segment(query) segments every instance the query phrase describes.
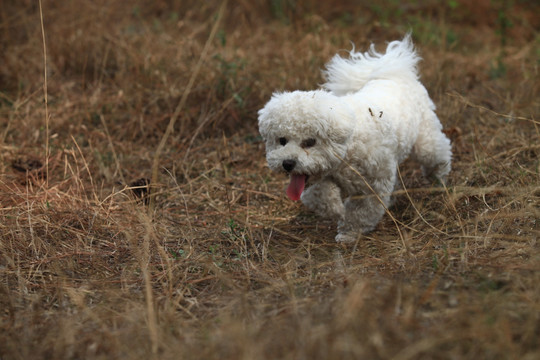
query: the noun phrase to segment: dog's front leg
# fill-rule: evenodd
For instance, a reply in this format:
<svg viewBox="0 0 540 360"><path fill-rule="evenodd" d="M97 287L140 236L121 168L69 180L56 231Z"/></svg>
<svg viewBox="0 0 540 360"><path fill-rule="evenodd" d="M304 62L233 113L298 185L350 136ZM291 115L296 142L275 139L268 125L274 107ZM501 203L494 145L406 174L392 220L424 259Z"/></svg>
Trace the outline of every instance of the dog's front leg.
<svg viewBox="0 0 540 360"><path fill-rule="evenodd" d="M323 180L310 186L302 193L301 198L302 201L305 206L316 213L320 216L340 220L344 218L345 210L339 187L333 182L329 180Z"/></svg>
<svg viewBox="0 0 540 360"><path fill-rule="evenodd" d="M336 237L336 242L352 242L357 240L363 234L365 234L373 230L385 213L385 208L375 196L371 196L364 198L350 198L345 201L345 215L343 219L338 222L338 233Z"/></svg>
<svg viewBox="0 0 540 360"><path fill-rule="evenodd" d="M351 196L344 202L345 211L345 215L338 223L338 233L335 239L338 242L354 242L362 235L367 233L373 230L379 222L385 213L391 202L391 195L394 185L395 177L376 181L371 185L371 189L378 194L376 196L373 192L369 195Z"/></svg>

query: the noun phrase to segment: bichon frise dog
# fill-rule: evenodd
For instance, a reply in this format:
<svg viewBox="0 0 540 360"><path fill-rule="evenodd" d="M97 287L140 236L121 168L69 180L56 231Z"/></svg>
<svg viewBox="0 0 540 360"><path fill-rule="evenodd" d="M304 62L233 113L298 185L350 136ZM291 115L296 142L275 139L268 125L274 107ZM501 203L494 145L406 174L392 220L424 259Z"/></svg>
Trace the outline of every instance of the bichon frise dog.
<svg viewBox="0 0 540 360"><path fill-rule="evenodd" d="M375 228L390 204L391 196L397 181L397 166L410 155L420 162L424 174L444 183L451 167L451 143L443 132L441 124L435 113L435 106L424 87L418 80L417 64L420 58L415 51L409 34L401 41L394 41L389 44L384 55L375 51L374 44L367 53L351 52L348 59L336 55L328 64L324 73L327 81L320 90L276 93L259 113L259 130L266 143L266 156L270 169L290 174L290 182L286 191L289 198L295 201L301 199L306 206L320 215L337 219L338 225L337 242L351 242Z"/></svg>

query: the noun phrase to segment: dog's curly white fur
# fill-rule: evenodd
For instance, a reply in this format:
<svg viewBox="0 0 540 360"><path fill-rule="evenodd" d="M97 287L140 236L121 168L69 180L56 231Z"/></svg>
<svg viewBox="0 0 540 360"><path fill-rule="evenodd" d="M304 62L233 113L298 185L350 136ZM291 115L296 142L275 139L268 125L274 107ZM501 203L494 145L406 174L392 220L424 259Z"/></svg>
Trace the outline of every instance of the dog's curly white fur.
<svg viewBox="0 0 540 360"><path fill-rule="evenodd" d="M411 154L420 162L424 174L444 183L451 167L451 144L443 132L441 124L435 113L435 106L424 87L418 80L417 65L420 58L415 51L409 34L401 41L392 41L384 54L376 52L373 44L367 53L351 52L349 59L336 55L328 64L324 72L327 81L320 90L276 93L259 113L259 130L266 143L266 156L270 169L288 173L291 179L286 194L293 200L301 199L306 206L322 216L335 218L338 222L337 242L349 242L374 229L390 204L390 196L396 184L398 165Z"/></svg>

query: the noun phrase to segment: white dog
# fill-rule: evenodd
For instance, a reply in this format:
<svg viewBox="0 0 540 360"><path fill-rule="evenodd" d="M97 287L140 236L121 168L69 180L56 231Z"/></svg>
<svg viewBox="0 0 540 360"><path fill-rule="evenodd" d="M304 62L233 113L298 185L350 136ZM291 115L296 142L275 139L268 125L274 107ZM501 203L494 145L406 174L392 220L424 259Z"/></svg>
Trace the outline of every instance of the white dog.
<svg viewBox="0 0 540 360"><path fill-rule="evenodd" d="M337 242L349 242L374 229L390 204L391 194L396 184L398 165L411 154L420 162L424 174L444 182L451 166L451 146L434 111L435 107L423 85L418 81L417 64L420 58L415 51L409 34L403 40L389 43L385 54L377 53L373 44L367 53L350 52L350 58L345 59L337 55L330 61L324 73L327 80L322 90L276 93L259 113L259 130L266 143L266 156L270 169L290 174L290 183L285 193L294 201L301 199L307 207L322 216L335 218L338 222Z"/></svg>

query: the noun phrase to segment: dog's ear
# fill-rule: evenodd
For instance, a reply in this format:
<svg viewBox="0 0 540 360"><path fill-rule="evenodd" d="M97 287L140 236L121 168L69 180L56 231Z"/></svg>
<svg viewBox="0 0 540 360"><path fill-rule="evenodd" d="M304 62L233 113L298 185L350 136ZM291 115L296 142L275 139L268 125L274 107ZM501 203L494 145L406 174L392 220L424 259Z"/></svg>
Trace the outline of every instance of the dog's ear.
<svg viewBox="0 0 540 360"><path fill-rule="evenodd" d="M318 109L318 113L325 114L321 120L321 124L324 128L324 132L330 141L341 144L345 144L351 136L354 129L354 113L350 107L345 102L331 94L325 94L324 98L317 102Z"/></svg>
<svg viewBox="0 0 540 360"><path fill-rule="evenodd" d="M352 134L353 130L353 118L348 113L342 112L344 113L336 113L332 120L332 124L329 128L328 137L334 142L342 144L346 143Z"/></svg>
<svg viewBox="0 0 540 360"><path fill-rule="evenodd" d="M274 129L273 129L277 124L275 120L281 107L279 105L283 96L283 93L277 93L276 91L268 102L263 108L258 111L258 119L259 131L265 140L268 136Z"/></svg>
<svg viewBox="0 0 540 360"><path fill-rule="evenodd" d="M266 140L267 136L268 130L266 125L268 117L268 112L266 106L265 107L259 110L258 113L258 122L259 132L263 138L264 139Z"/></svg>

